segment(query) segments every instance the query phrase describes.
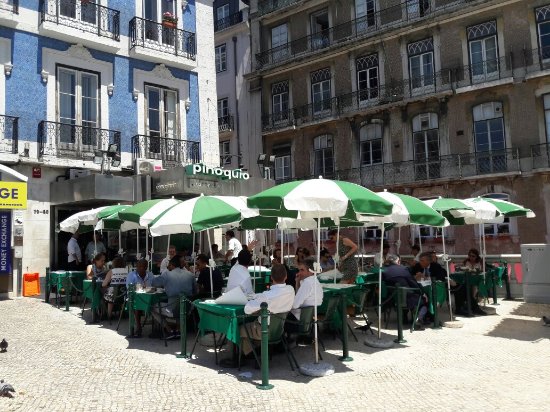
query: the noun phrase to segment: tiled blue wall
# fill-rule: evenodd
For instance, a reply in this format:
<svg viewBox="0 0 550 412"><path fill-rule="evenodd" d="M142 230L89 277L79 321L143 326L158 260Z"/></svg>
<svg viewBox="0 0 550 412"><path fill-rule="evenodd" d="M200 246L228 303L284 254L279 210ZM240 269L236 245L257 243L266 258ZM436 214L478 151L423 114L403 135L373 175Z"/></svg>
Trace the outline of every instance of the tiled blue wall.
<svg viewBox="0 0 550 412"><path fill-rule="evenodd" d="M70 44L29 33L6 28L0 27L0 37L10 38L12 42L12 60L14 68L10 77L6 79L6 114L19 117L19 134L20 140L29 141L36 141L38 133L38 125L41 121L46 119L46 85L42 83L40 73L42 69L42 47L60 50L68 50ZM137 133L137 104L132 98L133 84L133 69L149 71L155 67L154 63L147 62L114 55L94 50L90 50L94 58L112 63L114 71L114 82L115 88L113 96L109 98L109 129L122 131L122 151L131 152L131 137ZM183 70L171 68L171 72L176 78L189 81L190 87L190 99L192 104L187 116L187 133L180 137L184 139L200 141L200 131L198 95L198 80L197 75Z"/></svg>

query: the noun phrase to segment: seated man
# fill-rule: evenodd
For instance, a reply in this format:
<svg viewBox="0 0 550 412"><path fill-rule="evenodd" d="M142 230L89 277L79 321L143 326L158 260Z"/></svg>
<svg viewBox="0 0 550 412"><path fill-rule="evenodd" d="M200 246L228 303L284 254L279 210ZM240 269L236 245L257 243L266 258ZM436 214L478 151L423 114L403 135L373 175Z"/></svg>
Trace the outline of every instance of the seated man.
<svg viewBox="0 0 550 412"><path fill-rule="evenodd" d="M211 288L210 278L212 275L212 281L214 297L220 296L223 285L223 276L219 269L215 268L210 268L208 265L209 261L207 256L203 254L199 254L196 259L196 264L195 271L198 272L198 280L197 278L198 292L199 296L206 296L210 297L212 289Z"/></svg>
<svg viewBox="0 0 550 412"><path fill-rule="evenodd" d="M237 258L237 262L230 270L227 284L226 291L229 291L237 287L241 288L245 295L249 295L254 293L252 282L248 268L251 263L251 253L247 250L242 249L239 253Z"/></svg>
<svg viewBox="0 0 550 412"><path fill-rule="evenodd" d="M258 295L255 299L248 302L243 310L247 314L253 314L259 312L263 302L267 302L269 312L275 314L289 312L293 305L295 295L294 290L291 286L285 284L287 274L284 265L277 265L272 268L271 276L272 284L270 289ZM248 330L248 335L253 340L261 340L261 320L259 317L257 320L241 326L240 330L241 338L241 345L242 351L246 356L252 352L252 348L248 339L246 339Z"/></svg>
<svg viewBox="0 0 550 412"><path fill-rule="evenodd" d="M320 306L323 301L323 290L321 285L313 273L315 260L312 258L306 258L303 263L300 263L298 267L298 273L296 276L296 293L292 307L292 310L287 319L291 321L285 324L285 331L288 333L294 333L298 331L298 326L295 322L300 321L301 307Z"/></svg>
<svg viewBox="0 0 550 412"><path fill-rule="evenodd" d="M154 277L152 273L147 270L148 266L148 262L144 259L140 259L136 264L136 270L129 274L126 280L126 286L135 285L136 289L143 289L147 287L151 287L152 282ZM143 311L139 310L134 311L135 324L135 328L134 337L141 337L142 333L141 316L143 315Z"/></svg>
<svg viewBox="0 0 550 412"><path fill-rule="evenodd" d="M386 262L382 276L384 281L390 286L398 286L418 289L418 292L409 291L406 296L406 306L413 314L416 309L420 295L420 286L412 276L408 268L404 266L400 265L400 260L398 256L394 255L388 255L386 258ZM427 308L422 299L420 305L418 315L414 322L416 323L415 328L419 330L424 330L423 326L424 318L427 312Z"/></svg>

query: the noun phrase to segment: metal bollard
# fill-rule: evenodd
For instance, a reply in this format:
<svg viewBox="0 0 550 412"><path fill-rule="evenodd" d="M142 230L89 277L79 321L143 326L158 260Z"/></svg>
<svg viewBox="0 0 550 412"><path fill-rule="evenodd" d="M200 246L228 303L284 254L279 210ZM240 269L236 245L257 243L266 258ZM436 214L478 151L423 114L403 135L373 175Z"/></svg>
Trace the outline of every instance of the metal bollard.
<svg viewBox="0 0 550 412"><path fill-rule="evenodd" d="M396 343L403 343L407 341L403 338L403 320L402 297L402 292L401 294L402 289L400 287L396 287L397 299L397 309L398 331L398 335L396 339L393 341Z"/></svg>
<svg viewBox="0 0 550 412"><path fill-rule="evenodd" d="M71 288L70 281L71 283L70 274L67 272L65 275L64 279L65 299L65 311L70 311L70 302Z"/></svg>
<svg viewBox="0 0 550 412"><path fill-rule="evenodd" d="M266 302L262 302L261 306L261 371L262 383L256 387L261 390L268 390L273 388L274 386L269 383L269 357L268 353L269 347L269 337L268 314L268 306Z"/></svg>
<svg viewBox="0 0 550 412"><path fill-rule="evenodd" d="M347 298L345 293L343 293L340 300L341 304L342 337L343 355L337 359L343 362L353 361L353 358L349 356L348 332L347 315Z"/></svg>
<svg viewBox="0 0 550 412"><path fill-rule="evenodd" d="M492 274L492 280L493 278L492 286L493 304L494 305L500 305L498 304L497 295L497 288L496 284L498 280L497 273L497 272L495 269Z"/></svg>
<svg viewBox="0 0 550 412"><path fill-rule="evenodd" d="M181 352L175 356L178 358L182 358L186 359L189 358L187 351L187 315L186 300L185 295L180 295L180 336Z"/></svg>
<svg viewBox="0 0 550 412"><path fill-rule="evenodd" d="M431 290L432 298L431 296L433 310L434 312L434 318L433 329L441 329L441 326L439 321L437 303L437 281L434 279L431 286ZM415 319L413 319L414 323Z"/></svg>
<svg viewBox="0 0 550 412"><path fill-rule="evenodd" d="M129 335L131 338L134 334L134 303L135 285L131 283L128 287L128 301L127 306L128 304L129 320Z"/></svg>
<svg viewBox="0 0 550 412"><path fill-rule="evenodd" d="M50 289L50 268L48 267L46 268L45 285L45 296L44 298L46 303L49 303Z"/></svg>

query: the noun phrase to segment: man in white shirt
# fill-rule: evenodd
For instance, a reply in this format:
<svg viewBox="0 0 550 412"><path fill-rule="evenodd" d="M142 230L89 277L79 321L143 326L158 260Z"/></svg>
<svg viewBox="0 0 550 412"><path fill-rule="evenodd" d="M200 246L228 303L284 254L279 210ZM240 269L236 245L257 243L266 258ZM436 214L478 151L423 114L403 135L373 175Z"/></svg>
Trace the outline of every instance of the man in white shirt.
<svg viewBox="0 0 550 412"><path fill-rule="evenodd" d="M68 260L67 259L68 265L68 271L76 271L82 261L82 255L80 247L77 240L78 240L79 233L75 232L70 239L67 246Z"/></svg>
<svg viewBox="0 0 550 412"><path fill-rule="evenodd" d="M314 275L313 269L314 265L314 259L307 258L304 263L299 264L298 268L299 270L296 279L296 293L292 309L292 314L298 322L300 319L300 308L317 305L318 306L322 304L323 300L323 290L320 283Z"/></svg>
<svg viewBox="0 0 550 412"><path fill-rule="evenodd" d="M259 312L263 302L267 302L269 312L274 314L290 312L295 298L294 289L290 286L285 284L287 273L285 267L281 265L276 265L272 270L271 274L272 284L271 288L261 294L257 295L256 299L248 302L243 310L247 314L253 314ZM244 354L247 355L252 352L252 348L250 342L247 338L247 330L251 340L261 340L261 318L257 320L241 326L240 330L241 338L241 347Z"/></svg>
<svg viewBox="0 0 550 412"><path fill-rule="evenodd" d="M168 265L171 260L176 256L176 248L174 245L170 245L168 249L168 256L164 258L161 262L160 267L160 271L161 275L164 271L168 270Z"/></svg>
<svg viewBox="0 0 550 412"><path fill-rule="evenodd" d="M230 261L233 266L237 260L238 254L242 250L242 246L240 242L235 238L234 230L230 230L226 232L225 236L228 243L228 249L225 255L225 261L226 263Z"/></svg>
<svg viewBox="0 0 550 412"><path fill-rule="evenodd" d="M241 288L245 295L253 294L254 290L252 284L252 282L248 268L251 262L251 253L247 250L241 250L238 255L238 262L231 268L228 279L226 290L226 292L239 287Z"/></svg>

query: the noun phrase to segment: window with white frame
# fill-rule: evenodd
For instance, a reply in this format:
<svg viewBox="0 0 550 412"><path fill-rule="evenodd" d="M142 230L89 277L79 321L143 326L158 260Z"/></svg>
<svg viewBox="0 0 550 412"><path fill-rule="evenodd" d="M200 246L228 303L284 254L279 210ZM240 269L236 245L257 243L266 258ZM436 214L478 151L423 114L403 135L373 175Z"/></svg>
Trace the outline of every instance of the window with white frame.
<svg viewBox="0 0 550 412"><path fill-rule="evenodd" d="M69 126L60 126L59 131L59 143L64 144L79 144L96 147L100 144L98 132L100 120L99 109L100 105L99 82L99 74L66 67L58 66L57 71L57 121L63 125L71 125ZM77 134L75 126L81 126L77 129L81 132Z"/></svg>
<svg viewBox="0 0 550 412"><path fill-rule="evenodd" d="M289 53L288 34L288 28L286 23L272 28L271 31L271 58L273 62L275 62L286 59Z"/></svg>
<svg viewBox="0 0 550 412"><path fill-rule="evenodd" d="M435 113L423 113L414 117L412 123L415 166L415 176L416 180L426 180L440 177L440 156L438 126L438 115Z"/></svg>
<svg viewBox="0 0 550 412"><path fill-rule="evenodd" d="M377 226L371 226L373 227L369 227L365 228L364 233L364 238L367 240L380 240L382 235L382 230ZM384 231L384 239L386 240L388 237L388 231Z"/></svg>
<svg viewBox="0 0 550 412"><path fill-rule="evenodd" d="M170 139L174 139L178 138L178 96L177 91L159 86L153 85L145 85L146 111L146 133L149 138L149 151L152 153L160 153L162 146L162 138Z"/></svg>
<svg viewBox="0 0 550 412"><path fill-rule="evenodd" d="M331 110L332 105L331 96L331 73L330 68L325 68L311 73L311 99L313 111L313 114L317 114Z"/></svg>
<svg viewBox="0 0 550 412"><path fill-rule="evenodd" d="M382 163L383 159L383 143L382 139L383 135L383 128L381 124L369 124L361 127L359 134L360 136L360 152L361 166L369 166Z"/></svg>
<svg viewBox="0 0 550 412"><path fill-rule="evenodd" d="M229 17L230 9L229 3L227 3L216 8L216 17L217 21L219 21Z"/></svg>
<svg viewBox="0 0 550 412"><path fill-rule="evenodd" d="M355 0L355 7L356 29L358 33L359 33L374 29L376 24L375 16L376 8L376 0Z"/></svg>
<svg viewBox="0 0 550 412"><path fill-rule="evenodd" d="M171 47L175 47L176 43L176 37L174 33L175 28L170 28L158 23L162 23L164 18L169 17L173 20L177 20L177 15L176 0L143 0L143 16L145 20L144 24L145 36L146 39L152 42L162 43L164 45Z"/></svg>
<svg viewBox="0 0 550 412"><path fill-rule="evenodd" d="M545 120L546 142L550 144L550 94L543 95L544 114Z"/></svg>
<svg viewBox="0 0 550 412"><path fill-rule="evenodd" d="M550 60L550 4L542 7L535 9L535 14L537 26L538 43L539 51L539 55L542 60Z"/></svg>
<svg viewBox="0 0 550 412"><path fill-rule="evenodd" d="M143 14L145 19L150 20L156 22L161 22L165 15L169 14L175 18L177 10L176 7L177 0L143 0Z"/></svg>
<svg viewBox="0 0 550 412"><path fill-rule="evenodd" d="M334 163L333 140L332 135L323 135L315 137L314 141L314 172L315 176L324 176L328 177L334 175Z"/></svg>
<svg viewBox="0 0 550 412"><path fill-rule="evenodd" d="M505 217L503 223L487 224L484 225L484 234L489 236L510 235L511 233L511 222L509 217ZM487 198L507 201L511 201L509 195L505 193L489 193L480 197Z"/></svg>
<svg viewBox="0 0 550 412"><path fill-rule="evenodd" d="M227 70L227 61L226 44L222 44L222 45L216 47L215 50L215 62L216 72L219 73Z"/></svg>
<svg viewBox="0 0 550 412"><path fill-rule="evenodd" d="M228 100L228 98L225 98L217 100L217 106L218 118L223 118L229 115Z"/></svg>
<svg viewBox="0 0 550 412"><path fill-rule="evenodd" d="M273 119L275 123L288 120L289 114L289 81L283 81L272 84L271 88L272 98L272 109Z"/></svg>
<svg viewBox="0 0 550 412"><path fill-rule="evenodd" d="M507 170L506 143L502 102L488 102L473 107L474 129L475 143L478 172L485 173L501 172Z"/></svg>
<svg viewBox="0 0 550 412"><path fill-rule="evenodd" d="M60 0L58 4L59 16L81 21L81 22L93 25L97 24L98 5L94 2L85 1L65 0Z"/></svg>
<svg viewBox="0 0 550 412"><path fill-rule="evenodd" d="M220 154L220 163L221 167L228 165L231 165L232 161L232 159L230 147L230 141L222 141L224 142L220 142L219 146Z"/></svg>
<svg viewBox="0 0 550 412"><path fill-rule="evenodd" d="M473 26L467 28L467 32L470 63L470 70L471 82L476 83L498 79L499 75L499 57L497 35L497 28L496 21L491 21Z"/></svg>
<svg viewBox="0 0 550 412"><path fill-rule="evenodd" d="M310 46L312 50L317 50L326 47L330 44L329 29L329 18L328 9L324 9L315 12L310 15L310 30L311 28Z"/></svg>
<svg viewBox="0 0 550 412"><path fill-rule="evenodd" d="M407 48L409 60L409 67L410 85L412 93L427 88L433 88L435 83L434 72L434 46L432 38L422 40L408 44Z"/></svg>
<svg viewBox="0 0 550 412"><path fill-rule="evenodd" d="M359 102L362 103L378 99L379 93L379 82L378 53L360 57L356 59L357 86Z"/></svg>
<svg viewBox="0 0 550 412"><path fill-rule="evenodd" d="M274 147L272 152L275 157L274 172L274 177L276 181L285 181L291 179L292 175L291 162L291 148L290 144L285 144Z"/></svg>

